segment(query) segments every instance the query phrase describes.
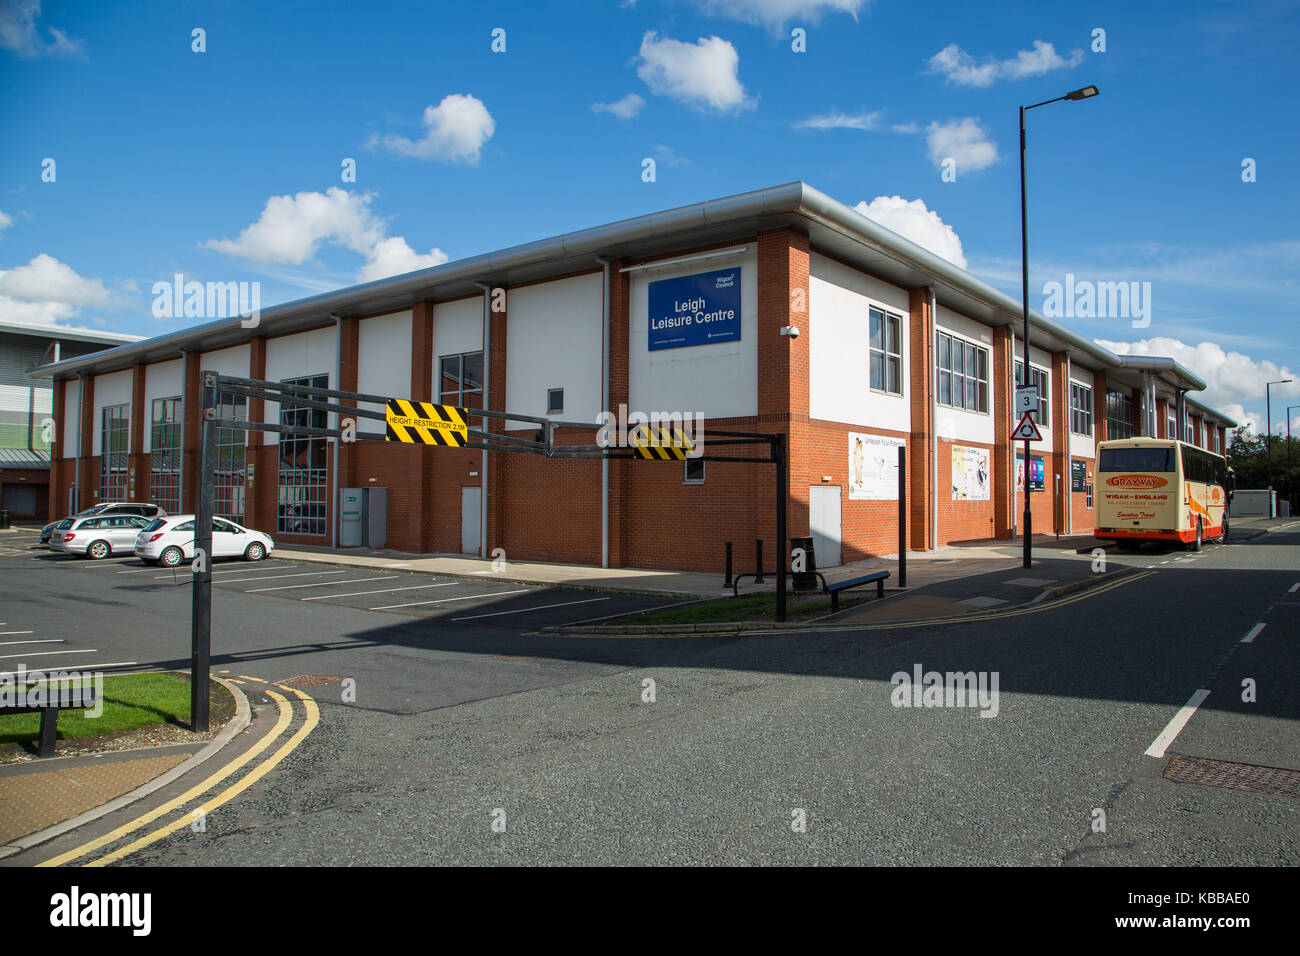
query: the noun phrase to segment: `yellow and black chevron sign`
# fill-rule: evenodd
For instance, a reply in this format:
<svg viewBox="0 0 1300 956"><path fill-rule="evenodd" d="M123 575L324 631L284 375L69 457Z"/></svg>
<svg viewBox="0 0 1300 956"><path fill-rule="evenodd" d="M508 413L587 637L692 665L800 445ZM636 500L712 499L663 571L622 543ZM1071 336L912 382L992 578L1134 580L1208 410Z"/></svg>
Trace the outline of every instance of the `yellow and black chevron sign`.
<svg viewBox="0 0 1300 956"><path fill-rule="evenodd" d="M694 449L694 444L679 427L671 430L662 425L656 430L648 426L640 426L632 439L635 454L642 459L653 460L685 460Z"/></svg>
<svg viewBox="0 0 1300 956"><path fill-rule="evenodd" d="M468 440L467 410L461 407L402 399L388 399L386 405L386 441L391 441L453 447L464 447Z"/></svg>

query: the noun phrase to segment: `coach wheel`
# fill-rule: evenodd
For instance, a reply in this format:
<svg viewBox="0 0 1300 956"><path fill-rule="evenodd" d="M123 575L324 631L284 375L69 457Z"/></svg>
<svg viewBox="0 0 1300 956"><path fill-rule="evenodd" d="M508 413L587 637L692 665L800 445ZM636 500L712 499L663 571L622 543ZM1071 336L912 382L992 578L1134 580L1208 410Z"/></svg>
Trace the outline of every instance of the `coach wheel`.
<svg viewBox="0 0 1300 956"><path fill-rule="evenodd" d="M171 545L160 554L159 562L166 567L173 568L179 565L183 559L183 553L180 548Z"/></svg>
<svg viewBox="0 0 1300 956"><path fill-rule="evenodd" d="M108 543L102 540L98 540L91 543L87 550L87 555L91 558L97 560L105 558L111 553L111 549Z"/></svg>
<svg viewBox="0 0 1300 956"><path fill-rule="evenodd" d="M1221 529L1221 534L1218 540L1220 544L1226 544L1229 533L1229 519L1227 514L1225 513L1222 520Z"/></svg>
<svg viewBox="0 0 1300 956"><path fill-rule="evenodd" d="M1202 521L1198 516L1197 521L1195 541L1190 546L1190 550L1194 552L1201 552L1203 543L1203 528Z"/></svg>

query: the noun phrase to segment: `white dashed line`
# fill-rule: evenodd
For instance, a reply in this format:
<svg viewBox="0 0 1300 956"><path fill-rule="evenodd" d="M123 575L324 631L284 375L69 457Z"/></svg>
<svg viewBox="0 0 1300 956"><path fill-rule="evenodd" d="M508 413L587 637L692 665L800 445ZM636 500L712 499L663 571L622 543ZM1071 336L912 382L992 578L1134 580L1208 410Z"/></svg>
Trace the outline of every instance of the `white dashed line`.
<svg viewBox="0 0 1300 956"><path fill-rule="evenodd" d="M1263 630L1266 625L1262 622L1255 624L1253 628L1241 639L1240 643L1252 643L1257 635Z"/></svg>
<svg viewBox="0 0 1300 956"><path fill-rule="evenodd" d="M1189 700L1168 723L1160 734L1145 752L1149 757L1164 758L1167 749L1173 742L1192 717L1198 708L1210 694L1210 690L1198 689Z"/></svg>
<svg viewBox="0 0 1300 956"><path fill-rule="evenodd" d="M43 639L39 640L18 641L8 642L0 642L0 646L9 646L34 644L55 643L63 643L63 639ZM14 632L12 633L34 633L33 632Z"/></svg>
<svg viewBox="0 0 1300 956"><path fill-rule="evenodd" d="M1289 588L1287 593L1294 593L1300 590L1300 583L1296 583Z"/></svg>

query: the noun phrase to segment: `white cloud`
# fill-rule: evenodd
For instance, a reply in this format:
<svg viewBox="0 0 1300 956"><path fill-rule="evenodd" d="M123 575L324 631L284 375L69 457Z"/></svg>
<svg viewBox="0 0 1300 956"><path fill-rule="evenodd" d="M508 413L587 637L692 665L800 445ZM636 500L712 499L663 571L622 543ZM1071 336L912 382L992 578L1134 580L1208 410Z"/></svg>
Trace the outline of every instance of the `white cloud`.
<svg viewBox="0 0 1300 956"><path fill-rule="evenodd" d="M670 38L660 39L653 30L644 34L639 54L638 75L656 95L668 96L695 108L726 112L755 107L738 78L738 53L733 45L720 37L699 38L695 45Z"/></svg>
<svg viewBox="0 0 1300 956"><path fill-rule="evenodd" d="M812 129L819 130L845 128L864 130L873 130L878 128L882 113L878 111L849 114L837 111L832 111L827 113L811 117L796 124L795 129Z"/></svg>
<svg viewBox="0 0 1300 956"><path fill-rule="evenodd" d="M1006 60L989 57L978 60L955 44L950 44L931 57L928 62L929 72L944 75L948 82L963 86L988 87L999 79L1018 79L1045 74L1054 70L1070 68L1079 65L1085 56L1081 49L1076 49L1067 57L1062 57L1049 42L1034 40L1032 50L1019 51L1014 57Z"/></svg>
<svg viewBox="0 0 1300 956"><path fill-rule="evenodd" d="M427 106L422 117L426 132L422 139L414 141L396 134L372 135L367 145L373 148L380 145L400 155L424 159L439 159L449 162L475 165L479 162L482 147L495 132L495 121L482 102L472 95L452 94L447 96L436 106Z"/></svg>
<svg viewBox="0 0 1300 956"><path fill-rule="evenodd" d="M11 51L23 59L32 59L47 56L54 58L85 58L83 41L68 37L63 30L46 26L45 31L48 36L43 36L37 24L41 14L41 0L0 0L0 47Z"/></svg>
<svg viewBox="0 0 1300 956"><path fill-rule="evenodd" d="M13 221L11 217L0 210L0 230L2 230L11 227Z"/></svg>
<svg viewBox="0 0 1300 956"><path fill-rule="evenodd" d="M675 167L688 164L690 161L678 155L672 148L665 145L656 145L655 152L659 162L671 167Z"/></svg>
<svg viewBox="0 0 1300 956"><path fill-rule="evenodd" d="M645 103L644 99L636 93L630 93L619 100L609 103L592 103L592 111L609 113L620 119L627 120L631 119L638 115Z"/></svg>
<svg viewBox="0 0 1300 956"><path fill-rule="evenodd" d="M928 209L922 199L906 200L899 196L878 196L870 202L860 202L853 208L858 212L963 269L967 264L959 237L936 213Z"/></svg>
<svg viewBox="0 0 1300 956"><path fill-rule="evenodd" d="M85 279L69 266L42 252L27 264L0 272L0 315L5 321L38 326L54 325L78 316L84 307L110 305L112 295L99 279Z"/></svg>
<svg viewBox="0 0 1300 956"><path fill-rule="evenodd" d="M402 236L386 236L388 223L371 209L372 193L348 193L340 187L331 187L325 192L301 192L293 196L272 196L267 202L258 220L245 228L237 239L211 239L201 245L207 248L264 265L300 265L313 257L324 243L329 243L362 255L366 261L357 274L358 281L368 281L441 264L450 258L441 249L433 248L424 254L416 253Z"/></svg>
<svg viewBox="0 0 1300 956"><path fill-rule="evenodd" d="M449 256L440 249L434 247L426 254L415 253L403 237L390 237L379 242L371 249L366 262L358 274L358 281L366 282L436 266L449 261Z"/></svg>
<svg viewBox="0 0 1300 956"><path fill-rule="evenodd" d="M868 0L697 0L697 6L707 15L730 18L747 23L775 28L781 27L793 19L805 20L811 23L817 23L824 12L837 12L848 13L856 19L858 13L866 4Z"/></svg>
<svg viewBox="0 0 1300 956"><path fill-rule="evenodd" d="M1295 404L1300 393L1300 374L1266 359L1257 361L1245 353L1226 350L1216 343L1205 340L1194 346L1170 337L1155 337L1133 342L1095 341L1118 354L1166 356L1174 359L1206 381L1207 389L1196 394L1196 398L1244 422L1252 419L1258 433L1264 416L1244 411L1244 403L1250 402L1252 406L1263 407L1266 383L1291 378L1293 383L1273 386L1271 392L1275 427L1285 427L1285 404Z"/></svg>
<svg viewBox="0 0 1300 956"><path fill-rule="evenodd" d="M955 159L958 174L981 171L998 161L997 147L988 137L986 130L980 124L978 118L968 117L943 123L933 122L927 127L927 140L931 162L940 168L946 158Z"/></svg>

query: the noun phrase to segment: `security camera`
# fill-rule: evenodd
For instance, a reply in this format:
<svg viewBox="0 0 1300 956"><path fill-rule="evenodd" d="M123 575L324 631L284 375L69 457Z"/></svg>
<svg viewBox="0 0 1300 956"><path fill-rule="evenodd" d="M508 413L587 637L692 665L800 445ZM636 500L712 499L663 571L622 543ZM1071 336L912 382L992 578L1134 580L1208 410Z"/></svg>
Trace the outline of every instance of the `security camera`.
<svg viewBox="0 0 1300 956"><path fill-rule="evenodd" d="M780 328L780 334L792 338L797 338L800 334L797 326L786 326Z"/></svg>

